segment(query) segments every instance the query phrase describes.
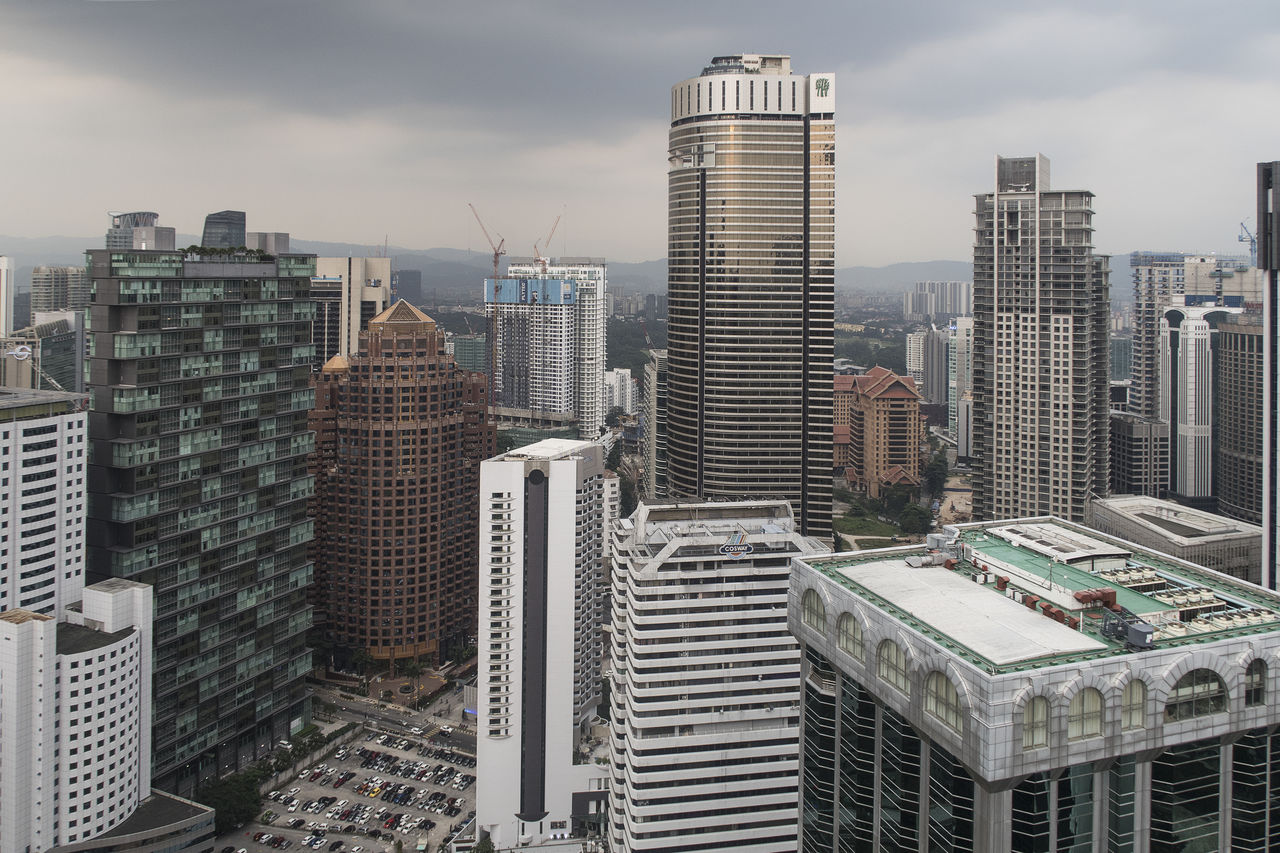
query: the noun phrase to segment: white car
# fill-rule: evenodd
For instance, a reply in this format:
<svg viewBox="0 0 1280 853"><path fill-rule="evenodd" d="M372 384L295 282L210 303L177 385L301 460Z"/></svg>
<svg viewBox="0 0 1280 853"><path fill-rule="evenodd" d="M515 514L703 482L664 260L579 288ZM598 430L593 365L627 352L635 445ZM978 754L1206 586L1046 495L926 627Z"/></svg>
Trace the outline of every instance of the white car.
<svg viewBox="0 0 1280 853"><path fill-rule="evenodd" d="M287 811L292 814L298 810L299 804L295 801L289 805Z"/></svg>

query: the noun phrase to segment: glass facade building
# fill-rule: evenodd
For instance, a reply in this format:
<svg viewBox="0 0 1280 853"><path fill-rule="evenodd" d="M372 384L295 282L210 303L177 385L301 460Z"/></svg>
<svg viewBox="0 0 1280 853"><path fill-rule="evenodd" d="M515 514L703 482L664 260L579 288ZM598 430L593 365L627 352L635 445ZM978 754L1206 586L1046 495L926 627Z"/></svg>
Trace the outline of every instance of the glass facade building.
<svg viewBox="0 0 1280 853"><path fill-rule="evenodd" d="M306 462L315 442L307 424L314 394L309 385L314 307L308 296L313 256L283 255L267 263L250 256L208 259L179 252L90 250L89 360L85 377L90 391L88 573L91 580L120 576L152 585L155 591L153 768L156 787L181 794L268 753L277 740L301 729L310 713L303 679L312 662L304 637L312 619L304 594L313 577L306 550L314 529L306 508L314 486Z"/></svg>
<svg viewBox="0 0 1280 853"><path fill-rule="evenodd" d="M1280 739L1274 663L1280 647L1280 597L1258 587L1072 524L1050 519L958 525L925 546L793 559L788 621L803 650L800 850L847 853L890 851L982 851L986 853L1267 850L1280 841Z"/></svg>
<svg viewBox="0 0 1280 853"><path fill-rule="evenodd" d="M782 497L791 501L804 534L830 537L832 505L832 372L834 337L834 74L792 75L789 56L740 55L717 57L701 73L672 87L669 147L667 440L670 496Z"/></svg>
<svg viewBox="0 0 1280 853"><path fill-rule="evenodd" d="M244 211L225 210L209 214L205 220L201 246L212 248L231 248L244 247L246 243L246 216Z"/></svg>

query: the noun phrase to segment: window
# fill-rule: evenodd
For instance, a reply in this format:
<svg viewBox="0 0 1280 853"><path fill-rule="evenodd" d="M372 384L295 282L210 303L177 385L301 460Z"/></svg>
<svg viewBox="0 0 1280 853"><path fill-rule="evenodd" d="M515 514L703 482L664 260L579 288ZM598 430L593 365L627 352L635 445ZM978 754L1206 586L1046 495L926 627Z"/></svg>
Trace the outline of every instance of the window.
<svg viewBox="0 0 1280 853"><path fill-rule="evenodd" d="M1067 733L1069 739L1076 739L1100 736L1102 732L1103 706L1101 693L1094 688L1085 688L1077 693L1069 705L1067 719Z"/></svg>
<svg viewBox="0 0 1280 853"><path fill-rule="evenodd" d="M819 630L825 630L825 609L817 590L809 589L804 592L802 600L803 621L807 626Z"/></svg>
<svg viewBox="0 0 1280 853"><path fill-rule="evenodd" d="M1042 696L1036 696L1029 701L1024 709L1023 730L1023 743L1024 749L1032 749L1048 746L1048 726L1049 704L1047 699Z"/></svg>
<svg viewBox="0 0 1280 853"><path fill-rule="evenodd" d="M1135 679L1127 683L1124 689L1122 700L1121 719L1122 729L1137 729L1145 727L1146 713L1147 687L1143 681Z"/></svg>
<svg viewBox="0 0 1280 853"><path fill-rule="evenodd" d="M863 660L862 639L862 630L860 625L851 613L845 612L839 618L837 624L837 631L838 643L840 650L859 660Z"/></svg>
<svg viewBox="0 0 1280 853"><path fill-rule="evenodd" d="M1226 710L1227 693L1224 682L1215 672L1205 669L1197 669L1188 673L1181 678L1170 693L1165 709L1165 720L1170 722L1193 718Z"/></svg>
<svg viewBox="0 0 1280 853"><path fill-rule="evenodd" d="M942 672L934 671L929 674L925 687L925 710L938 718L955 731L962 731L961 709L957 689Z"/></svg>
<svg viewBox="0 0 1280 853"><path fill-rule="evenodd" d="M1263 705L1265 700L1265 686L1267 674L1267 667L1265 662L1259 658L1251 662L1246 671L1245 682L1245 693L1244 700L1246 708Z"/></svg>
<svg viewBox="0 0 1280 853"><path fill-rule="evenodd" d="M880 678L904 693L908 692L907 669L905 656L901 648L892 640L883 640L879 646L878 651L878 674Z"/></svg>

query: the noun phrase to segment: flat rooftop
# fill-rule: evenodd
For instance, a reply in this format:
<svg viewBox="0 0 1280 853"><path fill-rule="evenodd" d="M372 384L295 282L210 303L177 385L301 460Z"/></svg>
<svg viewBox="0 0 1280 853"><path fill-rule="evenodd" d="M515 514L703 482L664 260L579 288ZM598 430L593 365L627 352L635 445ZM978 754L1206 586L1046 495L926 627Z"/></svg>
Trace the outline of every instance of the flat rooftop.
<svg viewBox="0 0 1280 853"><path fill-rule="evenodd" d="M167 829L178 823L195 819L207 815L212 817L213 810L207 806L153 789L150 796L143 800L128 818L107 832L92 840L101 841Z"/></svg>
<svg viewBox="0 0 1280 853"><path fill-rule="evenodd" d="M1111 511L1144 527L1153 533L1183 547L1224 539L1261 537L1262 529L1255 525L1178 504L1174 502L1141 496L1120 496L1094 500L1096 507Z"/></svg>
<svg viewBox="0 0 1280 853"><path fill-rule="evenodd" d="M547 460L559 459L577 453L581 453L596 443L580 440L553 438L548 438L523 447L516 448L504 454L499 458L510 460L522 460L526 459Z"/></svg>
<svg viewBox="0 0 1280 853"><path fill-rule="evenodd" d="M70 623L64 622L58 624L56 642L56 652L61 655L80 654L113 645L133 633L136 628L130 627L114 633L109 633Z"/></svg>
<svg viewBox="0 0 1280 853"><path fill-rule="evenodd" d="M0 388L0 421L38 417L45 417L56 414L62 414L87 408L87 394L46 390L7 388Z"/></svg>
<svg viewBox="0 0 1280 853"><path fill-rule="evenodd" d="M1055 518L966 524L947 529L956 536L937 552L923 546L844 553L803 559L807 565L983 670L996 674L1135 652L1122 641L1103 634L1109 612L1108 599L1140 621L1152 625L1155 648L1194 645L1231 637L1280 630L1280 596L1251 584Z"/></svg>

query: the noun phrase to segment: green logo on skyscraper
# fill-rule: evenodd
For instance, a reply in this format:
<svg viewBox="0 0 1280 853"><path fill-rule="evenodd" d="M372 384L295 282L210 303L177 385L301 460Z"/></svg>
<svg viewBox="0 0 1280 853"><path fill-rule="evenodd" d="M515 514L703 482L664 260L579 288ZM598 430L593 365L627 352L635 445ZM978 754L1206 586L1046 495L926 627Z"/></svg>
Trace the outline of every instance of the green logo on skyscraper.
<svg viewBox="0 0 1280 853"><path fill-rule="evenodd" d="M819 97L826 97L829 91L830 85L829 79L824 77L825 78L818 78L815 83L816 92Z"/></svg>

